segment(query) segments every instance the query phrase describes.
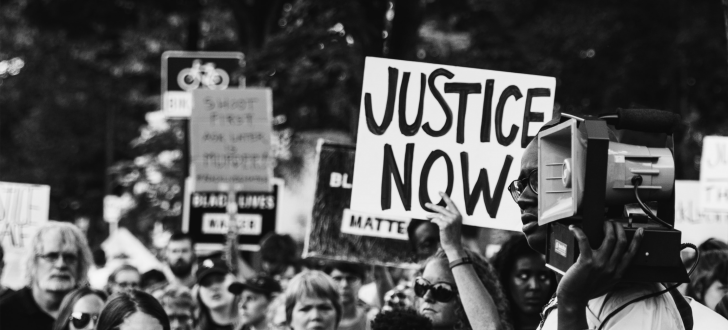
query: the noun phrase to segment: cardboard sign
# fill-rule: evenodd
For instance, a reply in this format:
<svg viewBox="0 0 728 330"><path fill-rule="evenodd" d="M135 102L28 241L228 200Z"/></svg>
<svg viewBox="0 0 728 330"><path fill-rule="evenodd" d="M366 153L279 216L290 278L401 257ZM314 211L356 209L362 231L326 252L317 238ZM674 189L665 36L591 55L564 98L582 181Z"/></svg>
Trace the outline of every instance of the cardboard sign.
<svg viewBox="0 0 728 330"><path fill-rule="evenodd" d="M194 104L193 112L190 122L191 127L190 134L191 157L194 167L195 191L218 191L220 184L232 184L236 191L268 191L270 187L269 179L272 175L270 152L271 134L272 94L270 89L218 90L197 90L193 92Z"/></svg>
<svg viewBox="0 0 728 330"><path fill-rule="evenodd" d="M701 160L700 181L700 208L707 212L728 212L728 137L718 136L706 136L703 140L703 147Z"/></svg>
<svg viewBox="0 0 728 330"><path fill-rule="evenodd" d="M379 215L424 218L430 211L424 205L429 202L445 205L437 192L445 192L452 198L463 216L465 224L476 226L520 231L521 224L518 206L512 201L507 189L508 184L519 176L521 155L540 127L552 117L556 78L375 58L366 59L357 142L357 151L354 175L358 178L353 188L352 210L372 212Z"/></svg>
<svg viewBox="0 0 728 330"><path fill-rule="evenodd" d="M283 189L282 183L277 180L271 192L236 192L237 213L236 217L238 232L238 242L244 250L256 251L261 238L270 232L274 232L279 208L280 193ZM190 233L195 243L221 246L225 243L230 217L227 212L228 198L228 192L194 192L190 194L189 227L182 229Z"/></svg>
<svg viewBox="0 0 728 330"><path fill-rule="evenodd" d="M50 198L50 187L46 185L38 185L0 182L0 243L8 240L10 245L18 247L22 247L27 234L26 227L32 227L48 221Z"/></svg>
<svg viewBox="0 0 728 330"><path fill-rule="evenodd" d="M352 186L356 186L353 180L355 148L351 146L320 142L318 148L318 166L315 199L311 220L307 227L307 232L304 249L303 257L314 257L390 266L407 267L416 267L415 253L407 240L407 229L410 219L406 217L385 218L364 212L348 211L351 199Z"/></svg>
<svg viewBox="0 0 728 330"><path fill-rule="evenodd" d="M675 197L676 201L675 210L675 228L682 232L682 241L692 243L698 245L710 238L717 238L728 243L728 211L715 212L711 212L700 209L700 192L703 188L701 183L697 181L680 180L676 180L675 185Z"/></svg>
<svg viewBox="0 0 728 330"><path fill-rule="evenodd" d="M191 91L198 89L222 90L230 88L235 89L240 87L238 79L233 78L233 72L240 69L244 58L243 52L202 52L180 51L167 51L162 54L162 71L161 75L164 113L167 118L189 118L191 113L193 103Z"/></svg>

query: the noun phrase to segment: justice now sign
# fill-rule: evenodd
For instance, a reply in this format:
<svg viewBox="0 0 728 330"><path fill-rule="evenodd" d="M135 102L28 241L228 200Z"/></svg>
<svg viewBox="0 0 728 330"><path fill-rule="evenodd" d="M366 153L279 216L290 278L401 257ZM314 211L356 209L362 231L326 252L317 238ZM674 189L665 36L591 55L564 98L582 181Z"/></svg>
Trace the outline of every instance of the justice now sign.
<svg viewBox="0 0 728 330"><path fill-rule="evenodd" d="M424 205L429 202L445 206L438 194L441 190L451 197L459 209L466 225L512 230L520 230L521 225L518 207L510 198L507 187L510 182L518 177L523 150L534 137L540 127L552 117L556 78L368 57L366 61L358 130L358 134L351 209L387 216L422 218L431 211Z"/></svg>

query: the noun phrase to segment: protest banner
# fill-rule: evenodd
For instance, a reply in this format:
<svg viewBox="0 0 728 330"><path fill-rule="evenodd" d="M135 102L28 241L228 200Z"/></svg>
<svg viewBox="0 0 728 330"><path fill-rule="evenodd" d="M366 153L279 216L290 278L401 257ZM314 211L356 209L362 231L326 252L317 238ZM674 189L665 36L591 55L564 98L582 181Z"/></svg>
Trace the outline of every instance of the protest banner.
<svg viewBox="0 0 728 330"><path fill-rule="evenodd" d="M518 206L510 200L507 190L508 183L518 177L523 150L536 134L539 128L552 117L556 78L368 57L366 60L357 140L356 163L354 173L358 183L353 187L351 209L361 211L366 211L386 217L424 218L430 211L424 204L431 202L445 206L437 192L445 192L452 198L463 216L465 225L520 231L521 225Z"/></svg>
<svg viewBox="0 0 728 330"><path fill-rule="evenodd" d="M249 192L235 192L237 208L236 218L238 231L238 243L242 250L257 251L259 242L267 233L275 231L279 208L280 196L283 189L282 180L274 180L272 191ZM224 191L212 191L208 192L192 192L189 199L190 203L188 227L182 230L188 232L196 243L205 249L212 248L220 249L225 242L230 216L227 211L228 201L228 193Z"/></svg>
<svg viewBox="0 0 728 330"><path fill-rule="evenodd" d="M22 288L25 284L25 262L31 251L30 246L32 237L39 226L48 221L50 200L50 187L46 185L40 185L0 182L0 243L4 250L5 271L2 277L2 285L16 289ZM18 271L7 271L12 269Z"/></svg>
<svg viewBox="0 0 728 330"><path fill-rule="evenodd" d="M728 211L707 211L700 208L700 192L703 188L701 182L688 180L676 180L675 185L675 228L682 232L682 241L692 243L698 245L710 238L716 238L728 243Z"/></svg>
<svg viewBox="0 0 728 330"><path fill-rule="evenodd" d="M390 217L384 218L363 212L349 210L353 181L355 150L353 146L325 143L321 140L318 146L318 166L315 199L311 219L307 227L303 256L398 267L416 267L415 254L407 239L407 227L411 220L407 217Z"/></svg>
<svg viewBox="0 0 728 330"><path fill-rule="evenodd" d="M162 67L161 74L163 106L163 112L167 118L189 118L193 105L191 91L198 89L224 90L229 88L236 89L241 87L239 80L234 78L234 72L241 68L244 57L243 53L237 52L206 52L184 51L167 51L162 54Z"/></svg>
<svg viewBox="0 0 728 330"><path fill-rule="evenodd" d="M196 90L192 93L194 105L190 122L190 144L191 158L194 168L195 191L218 191L221 184L230 184L238 191L270 191L269 179L272 175L270 154L271 136L272 94L270 89L240 89L238 90Z"/></svg>
<svg viewBox="0 0 728 330"><path fill-rule="evenodd" d="M706 136L703 140L703 147L700 168L700 189L699 193L700 199L700 207L703 211L710 212L728 212L728 137L716 136Z"/></svg>

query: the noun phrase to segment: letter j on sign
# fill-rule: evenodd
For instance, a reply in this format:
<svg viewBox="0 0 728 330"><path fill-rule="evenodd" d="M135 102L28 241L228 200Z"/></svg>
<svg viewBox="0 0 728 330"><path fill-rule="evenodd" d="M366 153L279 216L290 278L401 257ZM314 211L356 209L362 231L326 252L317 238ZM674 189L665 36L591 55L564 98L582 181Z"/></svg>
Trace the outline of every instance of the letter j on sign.
<svg viewBox="0 0 728 330"><path fill-rule="evenodd" d="M438 193L445 192L453 199L467 225L520 231L521 225L518 207L511 199L507 190L507 185L518 177L523 150L534 137L540 127L552 117L555 93L555 78L549 77L368 57L366 61L361 103L354 173L357 182L352 185L352 211L372 213L385 218L424 218L430 211L424 205L429 202L445 206Z"/></svg>

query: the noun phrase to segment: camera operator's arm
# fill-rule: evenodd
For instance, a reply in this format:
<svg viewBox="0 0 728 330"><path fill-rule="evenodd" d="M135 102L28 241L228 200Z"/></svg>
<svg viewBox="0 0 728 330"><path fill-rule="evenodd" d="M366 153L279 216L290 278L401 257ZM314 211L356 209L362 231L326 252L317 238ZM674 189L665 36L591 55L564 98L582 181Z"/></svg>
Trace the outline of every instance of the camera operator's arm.
<svg viewBox="0 0 728 330"><path fill-rule="evenodd" d="M476 273L472 264L463 264L451 269L458 289L461 302L470 323L472 329L496 329L500 323L499 316L495 303ZM461 239L462 217L452 200L445 193L440 193L448 208L430 203L425 205L438 213L426 216L439 226L440 232L441 245L450 262L468 256L463 249Z"/></svg>
<svg viewBox="0 0 728 330"><path fill-rule="evenodd" d="M605 238L598 249L593 250L589 244L587 237L580 228L572 226L568 227L576 238L580 250L580 254L576 262L566 273L559 284L557 289L558 305L558 330L573 329L587 329L586 308L589 300L607 293L619 280L635 255L643 236L643 228L637 230L632 241L628 242L624 229L621 225L612 221L604 221Z"/></svg>

